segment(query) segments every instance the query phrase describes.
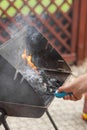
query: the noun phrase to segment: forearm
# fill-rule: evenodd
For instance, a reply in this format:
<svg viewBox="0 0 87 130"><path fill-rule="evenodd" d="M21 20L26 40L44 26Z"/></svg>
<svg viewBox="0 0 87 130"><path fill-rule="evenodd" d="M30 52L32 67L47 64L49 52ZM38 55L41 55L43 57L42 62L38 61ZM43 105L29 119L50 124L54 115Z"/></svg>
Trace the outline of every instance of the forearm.
<svg viewBox="0 0 87 130"><path fill-rule="evenodd" d="M82 95L83 94L87 92L87 74L83 74L85 75L80 76L80 78L78 78L78 82L77 80L79 87L78 85L79 89L79 93L81 90Z"/></svg>

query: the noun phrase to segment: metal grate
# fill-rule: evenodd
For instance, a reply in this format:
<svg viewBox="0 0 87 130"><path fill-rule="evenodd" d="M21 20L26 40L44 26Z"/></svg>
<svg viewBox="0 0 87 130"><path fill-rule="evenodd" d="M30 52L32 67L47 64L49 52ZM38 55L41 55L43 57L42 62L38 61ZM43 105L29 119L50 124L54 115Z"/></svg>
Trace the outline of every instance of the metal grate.
<svg viewBox="0 0 87 130"><path fill-rule="evenodd" d="M71 32L72 22L73 4L73 0L19 0L0 0L0 44L4 43L6 41L10 38L14 36L14 34L24 26L30 24L36 27L48 40L57 51L63 54L71 54L71 46L72 48L71 39Z"/></svg>

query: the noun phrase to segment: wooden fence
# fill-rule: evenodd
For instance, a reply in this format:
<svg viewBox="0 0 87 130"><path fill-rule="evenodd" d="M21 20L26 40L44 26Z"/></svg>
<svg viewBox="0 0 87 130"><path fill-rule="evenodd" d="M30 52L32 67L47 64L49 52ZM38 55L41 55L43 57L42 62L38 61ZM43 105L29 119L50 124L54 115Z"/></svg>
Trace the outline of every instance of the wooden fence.
<svg viewBox="0 0 87 130"><path fill-rule="evenodd" d="M51 45L52 43L53 48L54 48L64 57L66 61L71 62L81 62L87 55L87 50L86 52L87 46L87 36L86 38L87 32L87 24L86 26L87 20L87 0L19 0L21 1L17 0L0 0L0 42L1 44L6 42L9 39L19 30L26 24L28 24L36 27L48 40Z"/></svg>

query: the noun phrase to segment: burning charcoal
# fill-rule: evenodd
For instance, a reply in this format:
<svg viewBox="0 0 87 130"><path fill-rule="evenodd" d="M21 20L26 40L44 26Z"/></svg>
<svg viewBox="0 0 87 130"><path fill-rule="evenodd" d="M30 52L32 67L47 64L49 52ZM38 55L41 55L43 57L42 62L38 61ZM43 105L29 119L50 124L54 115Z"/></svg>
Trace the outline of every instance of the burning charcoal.
<svg viewBox="0 0 87 130"><path fill-rule="evenodd" d="M57 80L53 78L51 78L50 81L52 82L56 82Z"/></svg>
<svg viewBox="0 0 87 130"><path fill-rule="evenodd" d="M52 85L52 81L51 83L49 79L48 83L51 87Z"/></svg>
<svg viewBox="0 0 87 130"><path fill-rule="evenodd" d="M41 77L39 80L39 83L42 83L43 81Z"/></svg>

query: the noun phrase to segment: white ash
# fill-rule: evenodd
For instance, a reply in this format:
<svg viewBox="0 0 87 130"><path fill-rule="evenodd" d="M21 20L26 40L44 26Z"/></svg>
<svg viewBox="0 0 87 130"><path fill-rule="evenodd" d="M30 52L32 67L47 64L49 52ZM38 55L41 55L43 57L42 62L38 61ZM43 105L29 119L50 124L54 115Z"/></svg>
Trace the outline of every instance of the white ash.
<svg viewBox="0 0 87 130"><path fill-rule="evenodd" d="M20 73L21 73L23 77L22 78L20 82L21 84L25 78L34 90L40 92L40 94L41 94L47 91L47 85L48 84L44 83L43 78L41 75L41 71L38 71L38 72L32 69L31 67L26 65L27 66L22 65L24 66L21 65L19 68L18 67L14 77L14 81L17 77L17 74Z"/></svg>

